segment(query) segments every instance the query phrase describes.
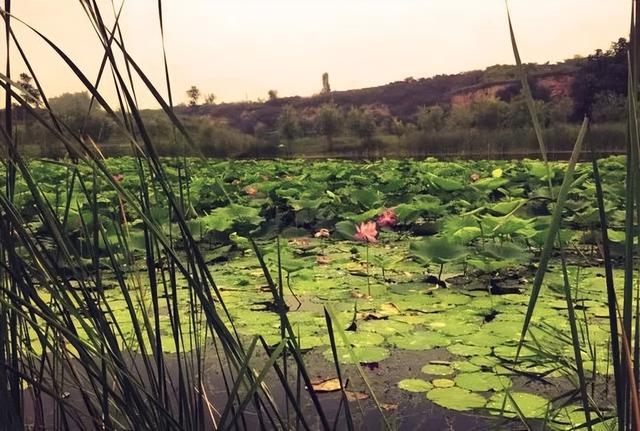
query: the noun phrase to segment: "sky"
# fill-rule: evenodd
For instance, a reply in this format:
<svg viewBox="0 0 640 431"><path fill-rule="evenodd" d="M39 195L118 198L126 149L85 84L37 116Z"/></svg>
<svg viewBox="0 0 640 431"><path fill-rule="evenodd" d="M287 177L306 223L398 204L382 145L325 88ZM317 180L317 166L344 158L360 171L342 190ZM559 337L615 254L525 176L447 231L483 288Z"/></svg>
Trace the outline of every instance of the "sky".
<svg viewBox="0 0 640 431"><path fill-rule="evenodd" d="M163 0L166 48L175 104L186 101L186 89L195 84L204 93L215 93L217 102L265 99L270 88L277 90L279 96L312 95L322 88L322 73L329 72L332 90L342 90L380 85L410 77L418 78L484 68L494 64L514 63L509 37L504 0ZM587 55L597 48L607 48L612 41L628 33L631 0L510 0L509 4L523 61L540 63L555 62L578 55ZM13 14L44 34L63 49L91 78L96 76L103 55L98 40L78 0L20 0L13 2ZM124 0L122 26L126 47L158 88L166 92L156 0ZM84 89L66 65L26 26L16 23L14 30L43 84L48 97ZM152 97L139 86L138 99L142 107L156 107ZM103 14L112 16L110 2L99 0ZM14 64L14 74L27 70L23 65ZM2 43L0 55L7 49ZM118 8L122 0L114 0ZM106 83L105 92L112 91Z"/></svg>

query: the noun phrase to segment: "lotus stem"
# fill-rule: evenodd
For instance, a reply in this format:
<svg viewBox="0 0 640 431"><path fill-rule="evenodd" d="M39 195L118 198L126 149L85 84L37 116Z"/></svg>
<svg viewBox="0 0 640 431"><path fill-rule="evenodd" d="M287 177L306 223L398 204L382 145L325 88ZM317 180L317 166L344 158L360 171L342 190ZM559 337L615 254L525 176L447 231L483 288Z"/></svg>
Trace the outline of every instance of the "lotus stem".
<svg viewBox="0 0 640 431"><path fill-rule="evenodd" d="M366 268L367 286L368 296L371 297L370 279L369 268L369 247L368 242L365 243L366 257Z"/></svg>

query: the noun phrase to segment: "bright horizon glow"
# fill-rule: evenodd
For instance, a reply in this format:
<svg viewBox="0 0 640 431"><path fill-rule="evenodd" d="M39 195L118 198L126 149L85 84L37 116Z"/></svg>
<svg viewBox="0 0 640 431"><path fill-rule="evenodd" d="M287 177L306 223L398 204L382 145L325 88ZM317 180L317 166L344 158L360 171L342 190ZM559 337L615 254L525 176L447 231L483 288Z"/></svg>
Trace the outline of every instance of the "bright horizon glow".
<svg viewBox="0 0 640 431"><path fill-rule="evenodd" d="M321 74L328 71L333 91L382 85L409 77L420 78L484 68L496 64L514 64L503 0L399 0L392 2L377 0L324 1L296 0L240 0L232 1L192 0L163 0L166 44L174 103L186 102L185 90L192 85L198 86L203 94L214 93L218 103L267 98L267 91L275 88L280 96L309 96L321 90ZM553 63L578 55L586 56L598 48L607 49L611 42L628 34L630 6L628 1L577 0L512 0L509 4L522 57L524 62ZM13 5L12 13L52 38L82 69L90 79L95 79L103 53L79 2L67 0L21 0ZM123 8L122 27L127 49L164 96L166 92L156 0L127 0ZM16 21L13 27L50 98L65 92L84 91L83 86L55 54L29 30ZM155 102L141 84L136 86L141 107L156 107ZM18 63L18 51L13 51L13 76L27 70ZM109 95L113 87L109 73L101 87ZM99 1L104 15L112 14L109 1Z"/></svg>

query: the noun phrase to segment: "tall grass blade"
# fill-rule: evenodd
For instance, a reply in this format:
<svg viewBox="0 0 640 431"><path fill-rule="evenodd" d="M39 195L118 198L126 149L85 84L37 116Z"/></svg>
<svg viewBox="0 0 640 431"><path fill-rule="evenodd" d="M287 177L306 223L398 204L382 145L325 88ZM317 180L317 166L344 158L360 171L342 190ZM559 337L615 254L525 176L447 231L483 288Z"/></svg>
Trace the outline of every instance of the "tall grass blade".
<svg viewBox="0 0 640 431"><path fill-rule="evenodd" d="M518 358L528 330L542 285L554 247L556 239L559 233L562 219L562 214L573 179L577 161L581 152L588 125L588 120L584 119L571 156L566 168L564 177L553 212L548 232L539 260L538 265L532 286L529 303L527 308L516 355L516 358Z"/></svg>
<svg viewBox="0 0 640 431"><path fill-rule="evenodd" d="M332 320L326 308L324 309L326 322L330 340L330 345L338 379L339 381L342 397L341 405L344 405L347 428L350 431L354 429L353 421L349 406L349 402L346 391L344 378L343 377L340 366ZM338 421L338 417L336 417L335 424ZM337 415L341 412L339 409Z"/></svg>
<svg viewBox="0 0 640 431"><path fill-rule="evenodd" d="M342 324L337 317L331 306L328 305L324 308L331 319L333 326L341 339L344 347L348 352L354 364L359 364L360 360L352 348L350 342ZM384 428L390 431L393 429L388 419L385 414L381 404L372 388L368 378L360 366L355 366L356 369L360 377L364 383L380 415Z"/></svg>
<svg viewBox="0 0 640 431"><path fill-rule="evenodd" d="M610 246L608 232L608 225L602 187L602 181L599 170L597 159L592 151L592 164L596 193L596 198L600 223L600 231L602 239L601 249L603 256L607 297L608 316L609 322L612 367L614 372L614 382L616 394L616 400L619 429L624 429L625 420L623 400L624 400L623 391L624 386L622 383L623 378L620 368L620 355L619 336L617 318L618 313L613 271L613 262L611 256Z"/></svg>

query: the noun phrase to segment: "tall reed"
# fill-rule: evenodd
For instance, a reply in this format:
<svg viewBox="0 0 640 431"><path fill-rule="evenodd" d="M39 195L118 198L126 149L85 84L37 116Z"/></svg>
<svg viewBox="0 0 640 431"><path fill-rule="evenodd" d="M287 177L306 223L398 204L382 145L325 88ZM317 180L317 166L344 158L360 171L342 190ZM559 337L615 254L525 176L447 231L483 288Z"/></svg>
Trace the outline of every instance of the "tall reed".
<svg viewBox="0 0 640 431"><path fill-rule="evenodd" d="M6 0L1 13L5 23L6 69L0 78L6 96L1 134L6 151L4 189L0 194L0 406L0 423L11 429L51 426L56 429L209 429L214 426L226 428L290 428L281 406L263 381L271 371L276 373L279 388L286 394L286 406L293 406L301 427L309 430L314 411L324 430L330 427L311 384L282 305L283 339L275 349L256 338L249 344L238 335L217 285L186 219L189 202L189 171L184 161L178 189L171 183L141 114L137 99L143 90L151 94L174 126L176 143L194 144L174 112L164 35L162 1L158 2L158 20L162 34L166 97L157 89L127 49L120 26L122 5L104 11L95 0L79 1L99 41L102 59L97 77L93 81L52 39L11 13L11 0ZM30 57L13 29L18 25L34 33L55 53L91 96L91 104L108 114L129 143L140 185L137 194L125 189L108 167L99 149L84 130L73 130L52 108ZM69 158L55 162L67 171L64 203L54 202L34 178L12 126L13 110L18 108L49 131L65 149ZM44 110L36 109L12 78L13 50L18 52L42 96ZM290 371L305 376L306 392L295 391L277 363L285 350L295 358ZM18 180L26 184L28 196L34 201L35 223L22 217L14 195ZM108 218L100 210L98 191L107 186L119 197L120 206ZM205 385L206 368L213 363L219 369L222 400ZM124 315L110 305L106 280L125 300ZM143 253L136 253L134 228L127 215L133 215L142 231ZM114 80L116 105L112 107L103 91L105 80ZM69 217L71 213L79 215L80 231L70 236ZM303 415L301 405L310 396L314 407ZM261 366L254 370L255 357L263 357ZM186 288L186 305L177 296ZM52 423L48 423L52 404L55 412ZM166 204L167 216L157 215ZM274 289L275 301L284 301ZM84 209L77 202L87 202Z"/></svg>
<svg viewBox="0 0 640 431"><path fill-rule="evenodd" d="M603 195L603 189L593 142L591 152L594 182L596 186L596 201L600 222L601 241L600 245L605 268L606 288L608 300L611 360L614 373L617 426L619 430L640 429L640 409L638 403L638 353L640 349L640 332L638 326L632 327L632 321L637 321L639 308L638 295L634 290L637 281L634 277L636 253L633 237L637 235L637 225L640 220L640 198L638 154L639 143L637 98L638 94L638 64L640 60L637 41L640 34L636 21L640 7L637 1L632 0L632 8L629 62L628 103L629 108L627 150L625 271L622 308L619 306L613 276L613 262L609 249L606 212ZM573 174L578 157L588 136L588 118L585 118L567 167L562 185L557 195L549 181L549 195L556 199L550 229L544 245L533 284L518 347L518 355L526 340L539 294L554 250L559 251L564 279L564 289L567 306L567 317L571 331L571 340L579 397L585 415L584 428L591 429L594 424L606 420L587 392L588 377L583 366L583 352L591 350L588 342L579 337L578 330L580 323L574 308L575 302L567 275L567 266L560 235L562 227L562 214L573 179ZM547 162L546 147L540 128L534 100L528 87L526 71L521 61L510 16L507 9L512 45L522 84L522 92L526 100L539 143L542 158Z"/></svg>

